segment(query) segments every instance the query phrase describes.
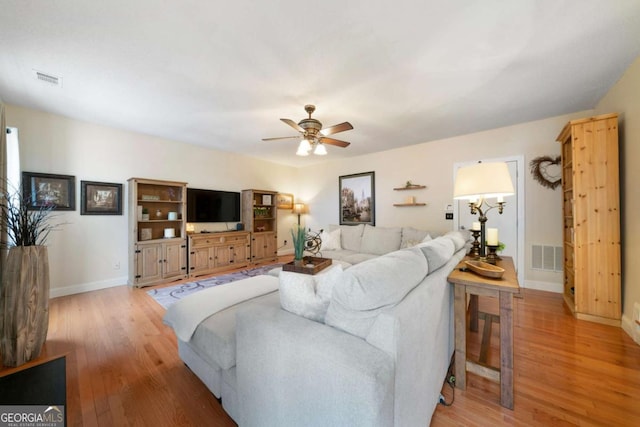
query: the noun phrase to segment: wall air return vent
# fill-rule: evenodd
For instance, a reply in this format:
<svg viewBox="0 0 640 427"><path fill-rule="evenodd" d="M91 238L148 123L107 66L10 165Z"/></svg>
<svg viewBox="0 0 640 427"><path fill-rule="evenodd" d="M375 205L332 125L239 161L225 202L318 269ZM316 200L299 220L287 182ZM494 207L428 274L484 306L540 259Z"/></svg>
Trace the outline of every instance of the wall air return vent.
<svg viewBox="0 0 640 427"><path fill-rule="evenodd" d="M532 269L561 272L563 268L563 247L558 247L543 245L532 245Z"/></svg>
<svg viewBox="0 0 640 427"><path fill-rule="evenodd" d="M52 86L62 87L62 78L48 73L41 72L41 71L34 70L33 69L35 78L40 81L48 84Z"/></svg>

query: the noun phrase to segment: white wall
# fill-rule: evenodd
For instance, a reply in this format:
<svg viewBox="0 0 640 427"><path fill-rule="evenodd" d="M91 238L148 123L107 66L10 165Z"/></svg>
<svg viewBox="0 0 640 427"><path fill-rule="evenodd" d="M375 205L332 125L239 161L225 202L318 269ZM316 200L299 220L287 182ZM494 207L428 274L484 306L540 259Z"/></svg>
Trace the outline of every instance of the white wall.
<svg viewBox="0 0 640 427"><path fill-rule="evenodd" d="M338 176L375 170L376 226L412 226L442 233L451 229L452 221L445 220L445 205L453 203L453 163L482 159L522 155L527 165L532 159L541 155L560 155L560 144L555 140L567 121L590 115L590 110L576 113L412 146L353 158L332 161L307 168L299 176L300 184L299 197L310 204L310 214L306 219L307 225L315 229L338 223ZM561 290L562 274L531 269L531 244L562 246L561 188L553 190L543 187L534 181L527 167L525 181L525 282L524 286L550 288ZM400 203L408 195L415 195L418 202L427 202L427 207L394 208L393 203ZM426 190L400 192L393 191L393 187L402 187L407 180L429 186Z"/></svg>
<svg viewBox="0 0 640 427"><path fill-rule="evenodd" d="M640 327L633 322L633 311L635 303L640 304L640 264L638 260L640 256L640 224L637 219L640 211L640 202L639 193L637 188L640 181L640 169L638 165L640 157L640 57L627 70L623 76L597 105L596 110L597 114L602 114L616 112L620 113L619 120L620 150L621 206L622 263L623 301L623 312L622 325L625 331L634 338L636 342L640 343Z"/></svg>
<svg viewBox="0 0 640 427"><path fill-rule="evenodd" d="M22 170L26 171L72 175L76 176L76 210L72 212L60 212L55 221L66 223L58 231L52 234L48 243L49 251L52 297L123 284L127 282L127 220L128 206L126 180L131 177L152 178L188 182L191 187L237 191L247 188L270 189L292 193L291 183L295 182L296 169L226 152L217 151L70 119L52 114L9 105L6 110L6 125L19 128ZM124 214L120 216L80 216L80 180L124 183ZM294 215L281 210L283 214L279 222L286 224ZM211 229L221 229L224 224L208 224L201 227ZM113 269L117 262L121 269ZM286 237L281 233L280 241Z"/></svg>

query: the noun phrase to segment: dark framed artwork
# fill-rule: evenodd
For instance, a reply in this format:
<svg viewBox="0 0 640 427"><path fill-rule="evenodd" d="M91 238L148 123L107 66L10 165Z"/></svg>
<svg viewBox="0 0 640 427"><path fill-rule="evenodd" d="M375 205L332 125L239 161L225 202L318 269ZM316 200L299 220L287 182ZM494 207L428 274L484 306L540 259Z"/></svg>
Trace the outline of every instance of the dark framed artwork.
<svg viewBox="0 0 640 427"><path fill-rule="evenodd" d="M375 225L375 172L369 172L340 176L339 179L339 191L340 205L339 212L341 225L349 225L366 224Z"/></svg>
<svg viewBox="0 0 640 427"><path fill-rule="evenodd" d="M112 183L85 181L81 181L81 215L122 215L122 184L118 183Z"/></svg>
<svg viewBox="0 0 640 427"><path fill-rule="evenodd" d="M277 209L287 209L292 210L293 208L293 200L294 198L293 194L285 193L278 193L276 197L276 203Z"/></svg>
<svg viewBox="0 0 640 427"><path fill-rule="evenodd" d="M49 174L29 172L22 172L22 186L23 194L29 210L37 210L43 208L50 208L53 210L67 210L71 211L75 210L75 177L68 175Z"/></svg>

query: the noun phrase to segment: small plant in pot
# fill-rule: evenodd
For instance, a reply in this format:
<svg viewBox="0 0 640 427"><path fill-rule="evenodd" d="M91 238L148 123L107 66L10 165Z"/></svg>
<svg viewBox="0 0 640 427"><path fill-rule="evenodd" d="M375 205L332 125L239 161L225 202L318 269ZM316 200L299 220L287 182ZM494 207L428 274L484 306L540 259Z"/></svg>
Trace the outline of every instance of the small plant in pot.
<svg viewBox="0 0 640 427"><path fill-rule="evenodd" d="M306 240L306 231L304 227L298 225L296 228L291 230L292 238L294 249L294 264L298 266L303 264L304 253Z"/></svg>
<svg viewBox="0 0 640 427"><path fill-rule="evenodd" d="M49 316L49 277L48 254L45 244L50 232L57 226L50 224L52 207L45 207L30 209L26 200L22 198L18 192L2 191L0 195L0 241L3 251L8 249L7 257L3 259L2 269L0 276L0 352L4 366L19 366L39 356L47 335Z"/></svg>

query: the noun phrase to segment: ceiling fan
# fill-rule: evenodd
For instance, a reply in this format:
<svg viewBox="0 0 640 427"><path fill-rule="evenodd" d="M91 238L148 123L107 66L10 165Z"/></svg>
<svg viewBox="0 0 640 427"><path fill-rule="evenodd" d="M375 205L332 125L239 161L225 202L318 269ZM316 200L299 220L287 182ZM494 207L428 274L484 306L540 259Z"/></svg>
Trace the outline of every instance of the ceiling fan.
<svg viewBox="0 0 640 427"><path fill-rule="evenodd" d="M297 136L267 138L261 139L264 141L270 141L288 139L295 139L302 138L296 154L302 156L306 156L312 152L316 155L326 155L327 153L324 143L340 147L347 147L351 143L344 141L331 138L327 136L353 129L353 127L349 122L345 122L332 126L326 128L322 128L322 123L316 119L312 118L311 115L315 110L315 105L305 105L305 111L309 114L308 118L302 119L299 123L295 123L293 120L282 118L280 120L302 134Z"/></svg>

